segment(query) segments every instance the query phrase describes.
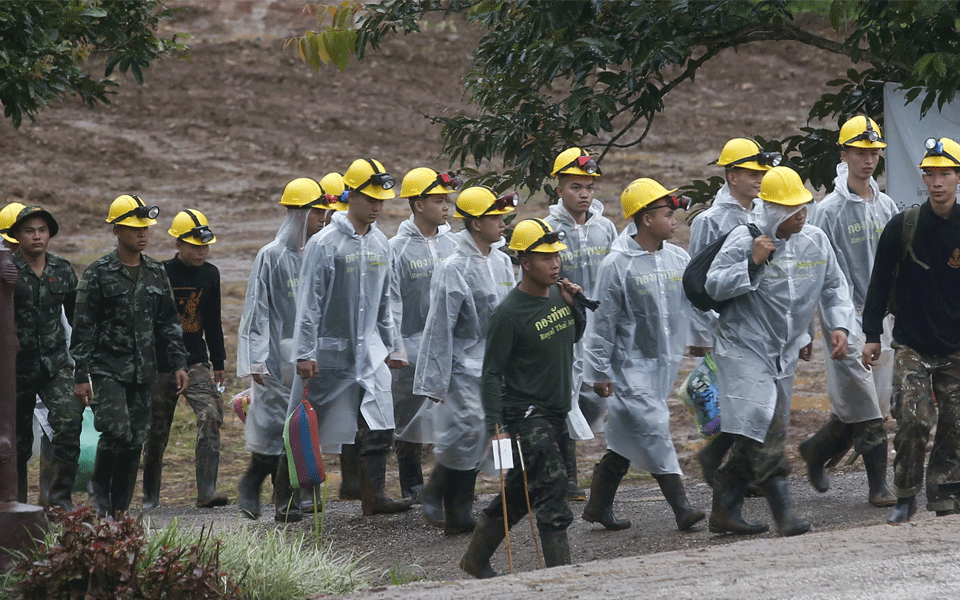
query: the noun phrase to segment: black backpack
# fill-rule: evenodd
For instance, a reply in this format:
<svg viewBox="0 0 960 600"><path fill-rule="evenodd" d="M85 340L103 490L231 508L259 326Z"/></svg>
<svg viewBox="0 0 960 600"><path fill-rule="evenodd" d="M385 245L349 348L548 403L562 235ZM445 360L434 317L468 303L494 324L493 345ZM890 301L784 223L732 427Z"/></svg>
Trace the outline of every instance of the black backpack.
<svg viewBox="0 0 960 600"><path fill-rule="evenodd" d="M684 271L682 281L684 292L691 304L698 309L705 312L711 310L719 312L728 305L731 299L720 301L714 299L707 293L705 286L709 269L728 236L737 227L735 227L721 237L706 246L691 259ZM746 223L753 238L763 235L757 226L752 223Z"/></svg>

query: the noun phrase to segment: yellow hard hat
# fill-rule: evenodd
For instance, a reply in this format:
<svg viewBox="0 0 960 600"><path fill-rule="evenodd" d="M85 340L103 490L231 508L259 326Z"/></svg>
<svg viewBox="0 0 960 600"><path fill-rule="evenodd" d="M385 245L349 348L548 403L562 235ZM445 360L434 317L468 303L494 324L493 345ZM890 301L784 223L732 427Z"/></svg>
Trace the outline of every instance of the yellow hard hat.
<svg viewBox="0 0 960 600"><path fill-rule="evenodd" d="M11 243L18 243L18 240L9 235L10 228L16 220L20 212L26 207L18 202L11 202L0 210L0 235L5 240Z"/></svg>
<svg viewBox="0 0 960 600"><path fill-rule="evenodd" d="M428 195L442 195L454 193L464 184L460 178L451 173L445 173L439 174L431 168L421 167L412 170L405 175L402 181L400 198L411 198Z"/></svg>
<svg viewBox="0 0 960 600"><path fill-rule="evenodd" d="M561 242L565 237L565 231L554 231L550 225L541 219L534 218L524 220L517 224L511 237L509 248L519 252L532 252L549 253L560 252L568 247Z"/></svg>
<svg viewBox="0 0 960 600"><path fill-rule="evenodd" d="M881 149L886 147L881 131L876 122L869 118L861 115L862 116L856 116L846 121L842 126L839 133L838 144L842 146L849 146L863 148L872 148Z"/></svg>
<svg viewBox="0 0 960 600"><path fill-rule="evenodd" d="M485 186L475 186L464 190L457 196L455 216L460 218L467 217L480 217L488 215L500 215L509 213L514 211L519 202L519 195L515 192L508 193L499 197L489 188Z"/></svg>
<svg viewBox="0 0 960 600"><path fill-rule="evenodd" d="M396 193L392 190L396 182L394 177L387 173L381 163L373 158L356 159L347 170L343 177L345 184L353 191L359 192L379 200L388 200L396 197Z"/></svg>
<svg viewBox="0 0 960 600"><path fill-rule="evenodd" d="M327 174L321 179L319 183L322 195L322 201L318 204L325 208L342 212L347 210L349 206L346 201L345 184L343 178L339 173L333 172Z"/></svg>
<svg viewBox="0 0 960 600"><path fill-rule="evenodd" d="M208 219L200 211L193 209L187 209L177 213L168 232L172 236L182 241L195 245L208 245L216 242L216 238L210 229Z"/></svg>
<svg viewBox="0 0 960 600"><path fill-rule="evenodd" d="M131 194L118 196L111 204L106 222L115 225L122 225L134 227L146 227L158 224L156 218L159 214L159 208L155 205L147 206L138 196Z"/></svg>
<svg viewBox="0 0 960 600"><path fill-rule="evenodd" d="M960 144L951 139L945 137L938 140L934 138L928 138L925 142L925 146L926 152L920 165L921 169L930 167L955 168L960 168Z"/></svg>
<svg viewBox="0 0 960 600"><path fill-rule="evenodd" d="M302 208L315 201L322 196L320 184L315 180L311 178L304 177L295 179L286 185L280 201L280 205Z"/></svg>
<svg viewBox="0 0 960 600"><path fill-rule="evenodd" d="M587 153L580 148L574 147L563 151L555 159L551 176L556 177L564 175L572 175L594 177L599 177L602 173L594 159Z"/></svg>
<svg viewBox="0 0 960 600"><path fill-rule="evenodd" d="M774 152L764 152L756 141L746 138L735 138L728 141L722 149L716 164L729 168L734 167L759 171L767 171L780 164L782 157L780 153Z"/></svg>
<svg viewBox="0 0 960 600"><path fill-rule="evenodd" d="M762 200L776 204L787 206L797 206L812 201L813 197L812 193L805 188L799 175L791 168L784 166L779 166L773 168L764 175L761 181L761 189L759 196Z"/></svg>
<svg viewBox="0 0 960 600"><path fill-rule="evenodd" d="M625 218L630 218L643 208L648 205L661 198L674 194L678 188L672 190L668 190L654 180L649 178L641 178L633 181L625 188L621 195L621 204L623 212Z"/></svg>

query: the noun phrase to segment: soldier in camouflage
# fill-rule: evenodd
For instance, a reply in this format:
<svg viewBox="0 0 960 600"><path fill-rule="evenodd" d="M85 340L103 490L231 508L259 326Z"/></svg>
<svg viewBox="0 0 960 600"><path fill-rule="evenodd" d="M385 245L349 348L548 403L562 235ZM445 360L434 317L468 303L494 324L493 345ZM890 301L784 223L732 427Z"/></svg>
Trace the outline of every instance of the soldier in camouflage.
<svg viewBox="0 0 960 600"><path fill-rule="evenodd" d="M60 314L65 313L68 320L72 320L76 295L77 277L69 261L46 252L50 239L58 233L58 224L51 214L39 206L30 206L22 209L10 227L9 234L19 241L19 249L12 257L19 274L15 292L15 319L19 344L16 379L17 399L16 419L17 447L18 500L26 503L27 489L27 462L32 452L33 438L33 414L38 394L48 409L53 435L52 483L49 496L49 505L58 506L68 512L73 510L71 493L78 466L83 406L74 399L72 391L73 370L67 350L66 330Z"/></svg>
<svg viewBox="0 0 960 600"><path fill-rule="evenodd" d="M97 511L102 515L115 515L128 510L136 481L142 447L151 419L150 390L159 370L174 372L178 395L185 391L189 383L180 320L169 281L161 263L143 254L148 238L148 227L156 224L157 206L146 206L137 196L121 195L111 205L108 218L118 242L116 250L92 263L84 272L79 283L71 349L76 363L74 393L81 402L93 407L95 428L101 433L92 478ZM158 365L158 349L169 364Z"/></svg>

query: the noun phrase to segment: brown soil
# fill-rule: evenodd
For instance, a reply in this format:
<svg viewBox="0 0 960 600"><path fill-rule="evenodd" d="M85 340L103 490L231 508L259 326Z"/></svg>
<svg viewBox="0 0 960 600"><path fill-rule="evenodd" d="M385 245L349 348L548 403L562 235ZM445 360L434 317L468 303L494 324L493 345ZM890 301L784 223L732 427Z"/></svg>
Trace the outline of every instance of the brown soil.
<svg viewBox="0 0 960 600"><path fill-rule="evenodd" d="M0 200L43 204L56 214L62 229L50 248L80 269L113 246L114 240L103 220L110 200L122 193L135 193L160 205L162 225L180 208L195 207L206 213L218 238L211 257L222 273L229 374L235 365L236 333L248 273L257 249L271 240L283 215L277 202L285 182L302 175L318 178L330 170L343 171L354 157L377 156L396 176L422 164L441 169L439 130L421 115L467 110L459 87L478 33L462 23L396 38L342 74L330 66L315 72L284 48L284 39L315 26L297 3L211 0L174 3L186 7L168 29L192 33L189 55L180 60L168 59L149 68L143 88L126 76L112 106L91 111L72 99L41 112L37 123L14 130L8 122L0 126L0 146L7 168L0 186ZM711 163L727 138L745 135L784 137L805 124L807 108L848 65L846 60L793 43L761 44L719 56L693 83L675 91L642 147L610 153L604 161L604 181L599 196L607 204L607 214L622 225L617 199L623 186L635 177L650 176L670 186L721 173ZM338 547L376 552L368 560L380 572L396 564L403 570L420 564L429 578L459 577L454 558L467 542L462 538L446 538L425 527L418 513L362 520L356 503L332 502L325 535ZM575 543L576 559L587 560L682 546L707 535L677 536L648 477L628 478L620 498L638 497L638 506L653 501L664 519L647 514L643 526L663 529L660 545L644 546L640 526L615 539L585 527ZM192 415L181 406L166 466L163 503L176 513L193 514ZM813 362L800 366L788 445L790 459L796 464L795 446L826 419L822 351L818 348ZM692 494L702 508L710 502L693 455L702 443L686 410L672 399L674 437ZM247 460L240 422L230 415L224 427L220 487L233 493ZM601 438L580 445L580 481L588 486L592 464L605 449ZM408 211L405 202L390 204L379 225L391 236ZM173 254L173 242L159 226L147 252L162 259ZM535 195L520 208L521 216L543 214L546 199ZM247 386L231 375L226 398ZM205 514L235 519L235 507ZM332 484L338 480L336 456L328 461ZM480 493L494 491L493 479L480 479ZM689 232L683 223L677 240L684 246ZM862 505L862 483L850 496Z"/></svg>

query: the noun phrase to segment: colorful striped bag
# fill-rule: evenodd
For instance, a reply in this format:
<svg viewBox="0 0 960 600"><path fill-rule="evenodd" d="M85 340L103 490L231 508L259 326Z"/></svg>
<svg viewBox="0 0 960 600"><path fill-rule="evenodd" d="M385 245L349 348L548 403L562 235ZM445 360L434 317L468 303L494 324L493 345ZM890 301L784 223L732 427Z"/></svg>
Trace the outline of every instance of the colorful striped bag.
<svg viewBox="0 0 960 600"><path fill-rule="evenodd" d="M292 488L308 488L323 483L326 478L319 441L317 416L312 406L307 399L307 390L305 384L303 398L300 404L287 419L284 428L284 441L288 464L290 481Z"/></svg>

